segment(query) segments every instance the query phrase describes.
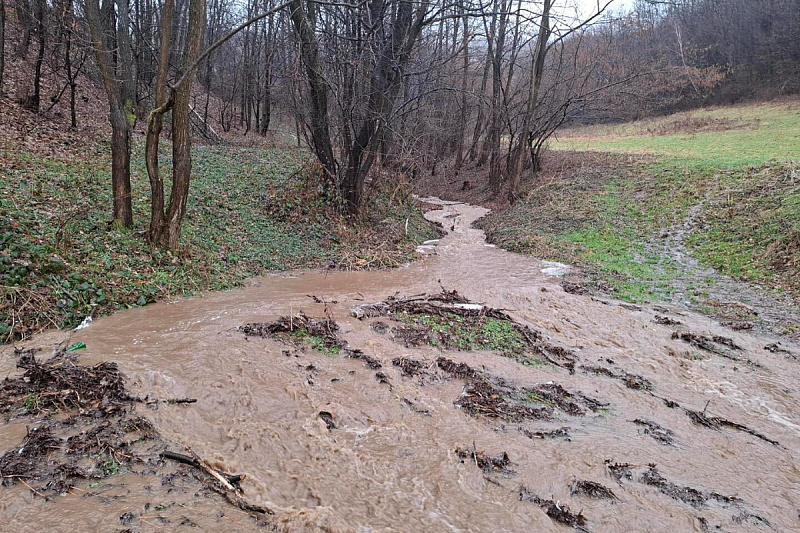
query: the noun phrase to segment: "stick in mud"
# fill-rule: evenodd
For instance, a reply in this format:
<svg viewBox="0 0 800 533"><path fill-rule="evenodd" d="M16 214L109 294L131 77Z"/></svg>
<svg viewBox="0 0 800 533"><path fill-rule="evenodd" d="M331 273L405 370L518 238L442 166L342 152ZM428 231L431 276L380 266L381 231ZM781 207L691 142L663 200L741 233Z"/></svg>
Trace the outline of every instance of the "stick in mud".
<svg viewBox="0 0 800 533"><path fill-rule="evenodd" d="M643 432L644 434L649 435L655 440L661 444L666 445L674 445L674 432L652 421L637 418L631 422L635 424L644 427Z"/></svg>
<svg viewBox="0 0 800 533"><path fill-rule="evenodd" d="M585 532L589 530L585 528L587 519L581 510L576 514L571 511L569 507L565 504L548 499L541 498L531 492L523 485L519 490L519 500L534 503L540 506L551 519L558 523L572 527L577 530Z"/></svg>
<svg viewBox="0 0 800 533"><path fill-rule="evenodd" d="M779 442L764 435L742 424L721 417L705 416L705 409L701 412L692 410L681 406L675 401L662 397L650 391L650 395L663 401L666 406L671 409L678 408L684 411L689 418L697 425L714 430L720 430L720 428L725 427L747 433L773 445L780 446Z"/></svg>
<svg viewBox="0 0 800 533"><path fill-rule="evenodd" d="M533 431L523 428L519 428L521 433L530 439L544 439L563 438L567 441L571 441L569 432L571 428L567 427L564 427L553 430L543 430Z"/></svg>
<svg viewBox="0 0 800 533"><path fill-rule="evenodd" d="M736 351L743 351L742 347L738 345L730 338L718 335L708 336L688 331L677 331L672 333L671 338L683 341L697 348L738 362L743 361L740 357L734 354L731 350ZM758 363L747 359L746 363L753 366L762 366Z"/></svg>
<svg viewBox="0 0 800 533"><path fill-rule="evenodd" d="M570 487L570 494L573 496L579 495L595 499L601 499L616 500L618 499L612 490L596 482L585 480L576 480Z"/></svg>
<svg viewBox="0 0 800 533"><path fill-rule="evenodd" d="M617 379L623 382L627 388L638 390L649 391L653 388L653 384L647 379L639 375L630 373L626 371L618 371L600 366L581 365L580 368L583 372L597 375L601 375Z"/></svg>
<svg viewBox="0 0 800 533"><path fill-rule="evenodd" d="M196 457L166 450L161 455L164 459L168 459L197 468L204 469ZM244 476L222 473L228 483L232 489L242 480Z"/></svg>
<svg viewBox="0 0 800 533"><path fill-rule="evenodd" d="M245 512L253 513L257 515L273 515L275 512L268 508L252 504L244 499L242 491L238 486L238 482L242 480L244 476L222 473L209 465L196 454L187 448L189 455L186 455L174 452L166 452L162 453L162 457L180 462L196 468L208 474L212 479L206 481L206 485L213 490L226 498L229 502Z"/></svg>
<svg viewBox="0 0 800 533"><path fill-rule="evenodd" d="M605 464L611 477L622 486L624 480L630 482L635 482L654 487L659 490L662 494L696 508L704 507L711 501L715 502L726 508L741 510L747 506L746 502L735 496L727 496L714 491L706 491L687 486L681 486L669 480L660 473L655 464L641 465L626 463L617 463L606 459ZM753 517L758 522L769 526L769 521L745 510L743 514L749 517ZM633 475L638 473L638 477Z"/></svg>
<svg viewBox="0 0 800 533"><path fill-rule="evenodd" d="M719 430L721 427L725 427L746 433L756 437L775 446L780 446L779 442L768 437L742 424L728 420L724 418L720 417L709 416L705 414L705 410L701 412L683 408L687 415L695 424L715 430Z"/></svg>
<svg viewBox="0 0 800 533"><path fill-rule="evenodd" d="M471 448L463 448L459 447L455 449L456 455L464 461L468 459L472 461L486 474L498 473L509 476L516 473L508 467L512 464L507 453L503 452L497 455L489 455L482 451L477 451L474 442Z"/></svg>

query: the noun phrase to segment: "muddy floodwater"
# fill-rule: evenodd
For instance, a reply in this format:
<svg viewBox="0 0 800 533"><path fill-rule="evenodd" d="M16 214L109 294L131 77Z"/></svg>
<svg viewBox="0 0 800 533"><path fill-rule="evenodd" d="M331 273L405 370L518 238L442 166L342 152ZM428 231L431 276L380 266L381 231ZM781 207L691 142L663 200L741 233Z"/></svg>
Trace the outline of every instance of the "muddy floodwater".
<svg viewBox="0 0 800 533"><path fill-rule="evenodd" d="M486 209L444 202L427 216L449 231L427 257L398 270L369 272L304 272L260 278L244 289L138 308L97 320L69 337L69 343L84 342L80 364L115 361L126 376L128 389L139 397L197 399L197 403L135 407L177 452L186 446L221 470L246 475L241 486L248 501L276 511L260 523L185 477L170 484L158 473L121 473L96 486L88 485L45 500L20 482L0 488L0 528L3 532L152 531L511 532L534 531L800 531L800 347L782 339L726 329L708 318L671 307L630 306L564 291L551 265L486 245L483 232L470 226ZM352 316L352 308L391 297L441 293L443 288L510 316L562 359L520 360L491 351L457 351L438 345L407 346L396 336L398 324L389 317ZM272 338L246 337L240 329L243 324L272 321L301 312L310 317L328 317L339 325L338 337L368 358L291 346ZM30 423L11 420L0 426L0 454L19 447ZM13 349L6 347L0 356L2 376L17 374ZM29 344L48 348L69 334L56 332L35 337Z"/></svg>

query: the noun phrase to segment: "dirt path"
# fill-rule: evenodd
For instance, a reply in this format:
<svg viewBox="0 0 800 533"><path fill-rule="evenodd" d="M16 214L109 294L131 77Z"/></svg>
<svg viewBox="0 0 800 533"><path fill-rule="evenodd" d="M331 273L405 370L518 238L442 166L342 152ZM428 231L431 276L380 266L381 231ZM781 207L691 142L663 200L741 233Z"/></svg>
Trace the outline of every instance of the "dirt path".
<svg viewBox="0 0 800 533"><path fill-rule="evenodd" d="M158 398L196 398L196 404L135 407L176 450L185 445L223 471L247 474L241 485L248 500L276 511L262 523L280 531L561 531L569 527L583 531L791 531L798 528L800 423L800 347L783 341L784 353L765 350L780 340L762 332L732 331L699 314L660 308L625 306L564 292L557 278L543 274L544 263L486 245L483 232L470 226L486 209L448 202L428 215L449 230L431 256L398 270L345 273L300 272L263 278L245 289L134 309L98 320L68 339L87 343L80 364L117 361L133 394ZM153 471L120 474L98 489L87 485L47 502L18 482L0 491L0 519L5 531L102 531L261 530L253 519L182 478L167 487L157 460ZM446 311L354 313L352 309L395 296L440 295L443 287L468 299L446 302L418 296L423 305L468 306L452 313L463 318L477 312L481 332L502 331L509 342L497 351L452 349L461 337L431 317ZM310 318L333 320L340 345L317 341L314 328L295 332L292 318L286 339L244 335L241 325L272 322L302 312ZM26 432L17 419L0 426L0 453L17 449ZM18 376L11 348L0 354L0 372ZM39 347L66 341L64 332L34 338ZM471 339L485 347L496 337L480 336ZM189 468L170 466L177 475ZM518 344L520 330L530 337Z"/></svg>

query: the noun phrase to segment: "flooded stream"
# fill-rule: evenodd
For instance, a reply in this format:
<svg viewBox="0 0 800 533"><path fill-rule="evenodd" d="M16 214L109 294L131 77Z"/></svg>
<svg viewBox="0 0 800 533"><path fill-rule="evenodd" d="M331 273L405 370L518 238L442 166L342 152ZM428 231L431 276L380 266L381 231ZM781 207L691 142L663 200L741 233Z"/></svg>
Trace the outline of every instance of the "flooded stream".
<svg viewBox="0 0 800 533"><path fill-rule="evenodd" d="M638 308L566 293L542 262L486 245L483 232L470 226L486 209L442 201L442 209L427 214L449 231L429 256L398 270L365 272L304 272L268 276L244 289L133 309L94 321L89 327L71 334L69 342L85 342L81 364L117 361L133 394L161 398L197 398L197 403L140 410L168 442L186 446L224 471L247 474L242 486L248 501L276 510L267 525L280 531L383 532L568 531L552 515L566 507L586 517L579 530L601 532L658 531L798 531L800 523L800 347L781 341L789 353L764 350L779 339L751 332L733 332L700 315L677 309ZM90 488L45 501L20 484L0 489L1 531L261 531L255 521L220 499L192 490L180 491L154 476L119 474L95 497ZM575 354L575 372L547 363L529 366L491 352L442 351L432 346L409 348L351 315L351 308L395 295L437 294L444 288L509 314L515 321L543 334L543 339ZM438 373L431 380L403 374L391 359L408 356L434 369L441 354L518 389L556 383L577 397L592 398L599 406L577 415L557 410L551 418L514 420L472 415L456 404L470 384L456 376ZM245 323L271 321L300 312L322 317L327 310L345 342L382 363L381 378L360 359L292 349L274 339L245 337L238 328ZM731 358L726 350L711 353L672 335L686 330L711 339L723 335L739 348ZM0 426L0 454L18 445L26 429L13 422ZM507 453L508 467L497 471L479 466L479 452L492 457ZM15 373L13 351L8 346L0 356L2 375ZM610 498L575 489L589 481L612 491ZM67 333L49 333L30 341L41 346L63 341ZM652 386L630 387L626 375L642 377ZM682 325L655 324L655 315L670 317ZM319 413L330 413L332 428ZM709 418L732 423L704 424Z"/></svg>

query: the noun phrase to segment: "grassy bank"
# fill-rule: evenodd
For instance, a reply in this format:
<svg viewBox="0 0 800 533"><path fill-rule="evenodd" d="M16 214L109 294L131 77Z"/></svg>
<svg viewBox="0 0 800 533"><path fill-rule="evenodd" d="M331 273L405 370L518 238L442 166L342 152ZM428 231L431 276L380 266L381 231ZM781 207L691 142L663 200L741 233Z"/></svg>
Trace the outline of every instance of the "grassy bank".
<svg viewBox="0 0 800 533"><path fill-rule="evenodd" d="M197 148L194 153L193 178L180 252L152 249L144 239L149 213L149 193L141 146L135 146L132 178L135 227L129 231L109 224L111 199L108 155L101 148L90 148L84 157L43 157L24 152L3 152L0 165L0 341L6 342L26 336L42 328L75 326L88 315L96 316L165 298L239 286L249 277L273 270L306 267L361 268L393 266L412 257L414 244L437 234L405 196L376 193L360 220L345 220L316 193L313 170L306 156L298 151L229 148Z"/></svg>
<svg viewBox="0 0 800 533"><path fill-rule="evenodd" d="M686 264L675 257L674 244L684 245L701 263L733 277L800 295L800 182L794 162L800 160L800 104L782 103L702 110L628 124L582 128L565 132L553 146L551 165L563 168L534 186L524 201L482 223L492 241L510 249L583 266L594 281L609 285L614 295L629 301L668 299L675 288L674 279L686 275ZM699 300L706 288L693 287Z"/></svg>

